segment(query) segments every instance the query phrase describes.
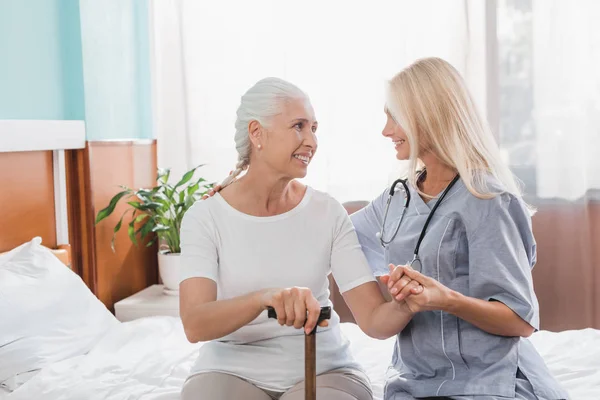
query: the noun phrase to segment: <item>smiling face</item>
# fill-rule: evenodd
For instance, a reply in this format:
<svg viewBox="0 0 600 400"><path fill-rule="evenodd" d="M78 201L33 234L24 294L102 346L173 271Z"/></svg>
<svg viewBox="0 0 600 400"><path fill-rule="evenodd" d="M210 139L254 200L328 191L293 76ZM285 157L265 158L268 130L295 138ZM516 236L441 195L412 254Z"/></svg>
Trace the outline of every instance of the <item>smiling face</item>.
<svg viewBox="0 0 600 400"><path fill-rule="evenodd" d="M410 156L410 147L407 136L405 132L402 128L395 120L392 116L387 107L384 111L386 115L386 123L383 129L382 134L385 138L390 138L394 144L397 153L395 157L399 160L408 160Z"/></svg>
<svg viewBox="0 0 600 400"><path fill-rule="evenodd" d="M318 124L315 118L314 111L309 101L305 99L289 99L280 101L281 112L270 119L267 126L262 126L255 120L250 125L250 135L256 150L261 145L256 155L257 161L263 163L271 170L277 174L290 179L302 178L306 176L308 167L318 147L316 135Z"/></svg>

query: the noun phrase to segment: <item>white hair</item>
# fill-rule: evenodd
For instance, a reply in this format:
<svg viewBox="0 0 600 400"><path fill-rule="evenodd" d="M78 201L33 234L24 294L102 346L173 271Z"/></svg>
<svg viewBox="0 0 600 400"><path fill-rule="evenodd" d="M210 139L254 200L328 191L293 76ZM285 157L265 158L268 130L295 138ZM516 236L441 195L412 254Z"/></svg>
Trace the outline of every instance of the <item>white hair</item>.
<svg viewBox="0 0 600 400"><path fill-rule="evenodd" d="M256 121L264 126L268 126L271 118L277 115L281 112L281 105L282 101L295 99L308 99L307 95L296 86L282 79L270 77L262 79L254 85L242 96L240 105L237 111L237 117L235 125L236 132L234 138L238 155L238 161L235 169L221 184L222 189L232 183L249 165L252 146L249 136L249 125L252 121Z"/></svg>

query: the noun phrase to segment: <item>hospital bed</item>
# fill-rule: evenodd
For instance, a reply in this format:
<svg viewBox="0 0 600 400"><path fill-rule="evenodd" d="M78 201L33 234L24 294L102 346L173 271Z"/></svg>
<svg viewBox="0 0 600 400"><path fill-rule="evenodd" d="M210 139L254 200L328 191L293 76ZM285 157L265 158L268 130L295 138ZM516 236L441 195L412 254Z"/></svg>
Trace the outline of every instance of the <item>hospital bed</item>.
<svg viewBox="0 0 600 400"><path fill-rule="evenodd" d="M89 290L77 275L63 265L70 257L52 261L41 253L49 251L39 244L39 239L23 245L35 250L20 250L19 257L0 255L0 280L0 313L19 318L20 324L2 324L0 340L14 328L26 344L16 350L23 354L4 354L0 345L0 376L7 371L7 357L30 359L29 365L23 365L16 375L4 380L0 400L87 400L114 399L177 400L184 381L202 343L190 344L186 339L180 319L173 317L150 317L122 323L117 321L105 307ZM569 392L573 399L600 399L600 330L584 329L556 333L545 331L536 332L530 339L541 354L551 371ZM385 377L395 343L394 338L379 340L369 338L353 323L342 323L342 331L349 340L355 357L364 367L371 381L376 399L382 399ZM12 276L12 285L23 284L21 290L9 290L6 281L7 276ZM23 268L23 276L15 278L19 268ZM35 291L36 297L26 297L28 291ZM10 304L19 304L18 308L10 311Z"/></svg>

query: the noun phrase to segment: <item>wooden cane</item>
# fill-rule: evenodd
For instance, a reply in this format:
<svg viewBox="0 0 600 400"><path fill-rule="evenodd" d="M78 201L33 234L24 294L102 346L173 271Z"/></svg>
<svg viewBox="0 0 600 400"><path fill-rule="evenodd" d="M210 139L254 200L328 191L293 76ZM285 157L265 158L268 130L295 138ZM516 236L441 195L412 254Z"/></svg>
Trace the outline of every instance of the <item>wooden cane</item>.
<svg viewBox="0 0 600 400"><path fill-rule="evenodd" d="M327 306L328 307L322 307L316 326L310 333L305 335L305 400L316 400L316 333L318 324L324 320L329 320L331 317L331 307ZM277 319L276 311L272 307L268 307L268 317L271 318Z"/></svg>

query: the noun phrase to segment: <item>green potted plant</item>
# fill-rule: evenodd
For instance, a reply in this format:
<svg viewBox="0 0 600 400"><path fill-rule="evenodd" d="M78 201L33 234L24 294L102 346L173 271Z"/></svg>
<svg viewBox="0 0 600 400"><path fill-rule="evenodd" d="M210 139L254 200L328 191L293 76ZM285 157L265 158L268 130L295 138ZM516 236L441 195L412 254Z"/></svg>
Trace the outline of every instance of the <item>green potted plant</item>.
<svg viewBox="0 0 600 400"><path fill-rule="evenodd" d="M120 201L125 200L129 206L123 213L113 230L113 237L111 241L111 248L115 252L115 240L116 234L121 228L124 219L127 214L131 214L128 229L129 238L137 247L139 238L142 243L149 237L146 246L150 247L159 239L159 250L158 254L159 274L164 285L166 294L177 294L179 279L180 228L184 213L199 199L211 189L214 185L206 183L204 178L193 179L198 166L185 173L179 182L174 185L168 184L170 169L158 169L157 184L151 188L132 189L121 185L122 190L113 197L105 208L99 211L96 217L96 224L111 215Z"/></svg>

